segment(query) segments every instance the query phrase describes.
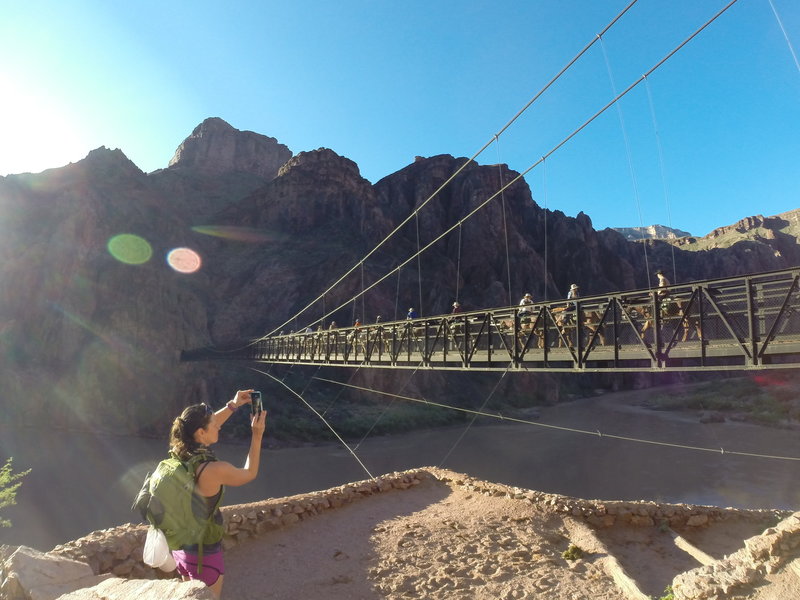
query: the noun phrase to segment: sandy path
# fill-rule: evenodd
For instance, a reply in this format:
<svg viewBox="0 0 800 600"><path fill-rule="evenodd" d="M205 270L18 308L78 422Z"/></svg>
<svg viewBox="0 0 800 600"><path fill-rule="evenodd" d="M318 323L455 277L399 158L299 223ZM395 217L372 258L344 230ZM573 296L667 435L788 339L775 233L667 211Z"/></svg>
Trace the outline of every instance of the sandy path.
<svg viewBox="0 0 800 600"><path fill-rule="evenodd" d="M406 517L437 503L448 495L449 487L434 485L420 485L412 491L385 493L363 502L347 505L332 511L327 511L305 522L278 530L260 538L233 548L226 555L226 578L224 586L224 597L244 600L265 598L286 599L294 598L344 600L381 598L373 589L367 573L374 555L371 539L374 529L388 519Z"/></svg>
<svg viewBox="0 0 800 600"><path fill-rule="evenodd" d="M431 479L409 490L388 492L325 513L233 548L227 553L224 598L259 599L353 600L386 598L475 599L549 598L563 600L623 598L605 569L607 555L591 536L582 538L581 528L574 528L559 515L544 512L527 502L468 492ZM560 555L573 542L589 552L584 559L570 562Z"/></svg>
<svg viewBox="0 0 800 600"><path fill-rule="evenodd" d="M511 497L504 486L462 484L467 477L445 471L449 476L421 478L421 483L405 490L396 489L354 500L334 510L327 510L233 547L226 554L226 579L222 598L300 600L366 600L414 598L437 600L506 600L529 599L576 600L658 598L677 574L699 567L701 558L680 548L673 538L678 534L711 560L720 560L744 546L744 540L762 533L768 524L762 519L732 516L697 527L685 527L673 532L667 528L619 523L607 529L595 529L546 502L530 502L520 489L518 499ZM800 596L800 578L788 569L771 576L755 589L745 590L735 599L794 600ZM573 544L584 550L580 560L566 560L562 553ZM632 582L633 596L622 591L624 581Z"/></svg>

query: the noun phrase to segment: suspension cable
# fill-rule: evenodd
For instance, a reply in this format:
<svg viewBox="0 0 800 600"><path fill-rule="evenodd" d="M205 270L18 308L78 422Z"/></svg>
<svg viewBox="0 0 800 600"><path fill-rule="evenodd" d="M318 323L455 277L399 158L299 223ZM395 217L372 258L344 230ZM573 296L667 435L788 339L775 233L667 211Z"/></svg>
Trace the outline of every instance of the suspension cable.
<svg viewBox="0 0 800 600"><path fill-rule="evenodd" d="M622 135L624 142L629 173L631 179L633 195L641 229L643 234L645 228L643 219L636 175L634 167L630 143L625 124L622 108L622 104L618 102L615 105ZM605 45L602 40L600 45L606 66L610 84L613 96L617 94L616 86L611 66ZM647 275L647 288L651 287L650 271L647 250L647 243L645 239L642 244L644 255L645 271Z"/></svg>
<svg viewBox="0 0 800 600"><path fill-rule="evenodd" d="M372 392L379 395L392 396L404 400L457 411L478 416L491 418L507 422L524 424L549 429L637 443L689 450L777 460L800 461L800 457L775 455L729 450L722 448L712 448L687 445L605 433L596 430L592 431L544 423L482 411L478 411L443 403L415 398L367 388L359 388L365 391ZM323 381L342 384L333 380L321 379Z"/></svg>
<svg viewBox="0 0 800 600"><path fill-rule="evenodd" d="M797 55L785 29L782 21L776 9L772 0L768 0L773 12L777 22L782 32L797 69L800 73L800 63L798 59Z"/></svg>
<svg viewBox="0 0 800 600"><path fill-rule="evenodd" d="M329 292L353 272L359 265L376 252L397 233L425 206L447 186L470 164L488 148L495 139L501 135L574 64L592 47L599 37L605 34L631 8L636 4L638 0L633 0L608 23L599 34L595 37L577 54L542 88L495 134L477 151L468 159L451 175L425 200L393 230L371 250L361 260L327 288L322 294ZM320 299L317 297L297 312L298 316L310 308ZM286 325L285 323L276 327L264 336L258 339L263 339L272 335Z"/></svg>
<svg viewBox="0 0 800 600"><path fill-rule="evenodd" d="M446 230L421 249L419 253L424 252L484 207L492 200L518 181L553 154L559 150L621 99L638 86L641 82L658 69L723 14L740 0L732 0L660 60L656 64L617 95L536 161L463 217L455 224ZM395 271L393 270L377 280L371 285L366 288L365 292L370 290L383 281ZM417 255L413 255L397 266L396 270L413 260ZM270 336L274 331L251 341L251 344ZM407 223L410 218L415 216L421 205L403 223ZM331 313L345 305L351 300L348 299ZM313 304L313 302L298 313L299 314ZM422 205L426 203L434 196L430 196ZM444 186L440 186L435 195ZM370 254L376 251L377 247L372 250ZM386 241L387 236L379 245Z"/></svg>
<svg viewBox="0 0 800 600"><path fill-rule="evenodd" d="M417 212L416 219L416 230L417 252L416 256L417 260L418 276L419 304L418 303L419 309L418 313L420 316L423 314L422 297L422 284L421 261L420 242L419 219L419 215Z"/></svg>
<svg viewBox="0 0 800 600"><path fill-rule="evenodd" d="M503 379L508 372L508 369L503 372L493 388L482 404L479 410L475 413L470 421L457 439L439 463L439 468L443 468L445 463L452 453L461 442L478 417L478 412L483 412L490 399L493 397Z"/></svg>
<svg viewBox="0 0 800 600"><path fill-rule="evenodd" d="M325 416L334 406L342 395L345 387L340 387L338 392L332 401L328 403L328 404L322 412L322 416ZM351 383L360 369L362 365L361 364L355 369L354 369L347 380L347 384ZM316 377L315 374L312 379Z"/></svg>
<svg viewBox="0 0 800 600"><path fill-rule="evenodd" d="M371 426L362 437L358 443L354 446L354 450L357 450L363 442L367 439L374 429L391 407L395 400L393 397L387 405L384 408L375 420ZM419 368L424 364L421 360L420 362L412 372L410 376L399 390L398 393L401 393L409 385Z"/></svg>
<svg viewBox="0 0 800 600"><path fill-rule="evenodd" d="M397 280L396 297L395 304L394 321L397 321L398 317L399 293L400 295L401 269L399 265L397 269L397 274L398 278Z"/></svg>
<svg viewBox="0 0 800 600"><path fill-rule="evenodd" d="M460 274L461 270L460 267L461 259L462 237L462 228L459 222L458 235L457 258L456 273L455 296L455 301L458 302L459 301L460 279Z"/></svg>
<svg viewBox="0 0 800 600"><path fill-rule="evenodd" d="M364 285L365 277L364 268L364 264L362 261L361 270L361 289L362 287L361 298L362 303L361 310L361 323L366 325L367 321L365 309L365 300Z"/></svg>
<svg viewBox="0 0 800 600"><path fill-rule="evenodd" d="M544 210L544 265L543 298L546 302L548 298L548 282L547 280L549 271L548 264L548 237L547 216L548 212L547 179L547 165L543 158L542 164L543 178Z"/></svg>
<svg viewBox="0 0 800 600"><path fill-rule="evenodd" d="M522 179L531 171L564 146L584 129L611 107L630 92L706 28L739 0L731 0L731 2L723 8L646 72L564 138L539 159L495 192L452 226L444 231L421 249L420 253L425 252L487 205L504 191ZM415 259L417 255L412 255L400 264L396 268L377 280L364 291L369 291L390 276L397 270ZM347 299L339 308L346 305L351 299ZM253 341L253 343L270 335L266 335Z"/></svg>
<svg viewBox="0 0 800 600"><path fill-rule="evenodd" d="M308 380L305 386L301 392L300 393L301 396L304 396L311 384L314 380L321 369L323 365L319 365L312 376Z"/></svg>
<svg viewBox="0 0 800 600"><path fill-rule="evenodd" d="M509 251L508 234L506 216L506 204L504 195L501 191L502 216L505 247L508 297L508 305L513 304L511 284L510 254ZM499 183L502 191L503 185L503 173L499 142L499 138L497 136L495 139L498 158L498 163Z"/></svg>
<svg viewBox="0 0 800 600"><path fill-rule="evenodd" d="M657 147L662 184L669 228L673 229L671 214L671 210L663 150L651 90L648 79L645 77L645 84L654 132ZM678 284L676 259L675 256L675 244L670 244L671 250L672 272L672 284Z"/></svg>
<svg viewBox="0 0 800 600"><path fill-rule="evenodd" d="M315 414L320 418L336 437L345 447L355 459L367 474L369 478L374 480L375 478L370 472L361 460L344 440L339 435L326 419L318 412L300 395L283 382L279 380L269 373L253 367L247 367L252 370L267 376L273 380L280 384L297 397Z"/></svg>

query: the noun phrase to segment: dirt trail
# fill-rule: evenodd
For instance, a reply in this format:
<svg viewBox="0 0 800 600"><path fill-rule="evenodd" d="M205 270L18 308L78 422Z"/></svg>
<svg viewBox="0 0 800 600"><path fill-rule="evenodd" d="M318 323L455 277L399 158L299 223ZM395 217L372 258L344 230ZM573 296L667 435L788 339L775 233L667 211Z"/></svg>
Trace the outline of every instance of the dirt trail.
<svg viewBox="0 0 800 600"><path fill-rule="evenodd" d="M599 534L569 516L548 511L529 502L471 492L431 478L410 490L386 492L317 516L243 543L226 554L226 575L223 597L244 599L367 600L384 598L475 599L514 599L533 598L566 600L627 599L613 577L615 569L623 569L644 593L658 597L676 574L701 564L676 547L670 534L653 527L616 526ZM763 525L730 521L709 526L696 534L693 541L715 559L743 545L743 540L762 531ZM585 551L580 560L568 561L561 554L573 543ZM800 579L784 583L800 595Z"/></svg>

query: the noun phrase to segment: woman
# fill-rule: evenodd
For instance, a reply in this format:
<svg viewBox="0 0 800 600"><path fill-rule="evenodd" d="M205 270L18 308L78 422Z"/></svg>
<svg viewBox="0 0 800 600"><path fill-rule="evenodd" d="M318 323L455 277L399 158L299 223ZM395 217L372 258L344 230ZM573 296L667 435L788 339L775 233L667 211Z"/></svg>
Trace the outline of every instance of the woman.
<svg viewBox="0 0 800 600"><path fill-rule="evenodd" d="M220 428L238 408L252 401L251 394L254 390L240 390L223 408L215 412L206 404L193 405L185 409L173 424L170 436L170 452L184 462L198 462L195 473L195 497L203 502L207 518L214 512L217 523L222 524L219 509L225 485L241 486L255 479L258 472L262 437L265 429L266 410L251 417L252 436L249 451L244 466L239 468L228 462L216 460L208 447L218 441ZM221 545L222 527L216 527L210 539L206 538L202 548L187 546L172 552L183 580L196 579L203 581L219 597L221 593L224 573L224 565Z"/></svg>

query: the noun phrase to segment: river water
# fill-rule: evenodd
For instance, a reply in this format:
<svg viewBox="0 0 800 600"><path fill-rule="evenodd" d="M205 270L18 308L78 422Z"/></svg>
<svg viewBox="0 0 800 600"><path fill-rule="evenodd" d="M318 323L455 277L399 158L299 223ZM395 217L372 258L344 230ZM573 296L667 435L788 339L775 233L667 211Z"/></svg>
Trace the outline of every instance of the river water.
<svg viewBox="0 0 800 600"><path fill-rule="evenodd" d="M631 393L577 401L543 409L534 426L481 418L469 430L464 426L369 439L358 446L357 454L372 475L424 466L440 466L489 481L591 499L651 500L752 508L800 509L800 460L738 456L730 451L800 458L800 432L738 423L699 424L696 415L650 411L637 407ZM166 441L48 430L0 427L0 460L14 456L14 472L32 468L17 494L18 505L3 509L0 516L12 520L13 527L0 529L0 543L31 546L43 551L101 528L139 520L129 507L145 475L166 453ZM233 504L314 491L370 477L341 443L315 446L263 450L258 480L242 488L229 488L224 503ZM247 445L221 444L214 447L219 458L243 465ZM600 434L610 434L715 450L706 451L617 440ZM547 425L595 432L590 435L554 429Z"/></svg>

